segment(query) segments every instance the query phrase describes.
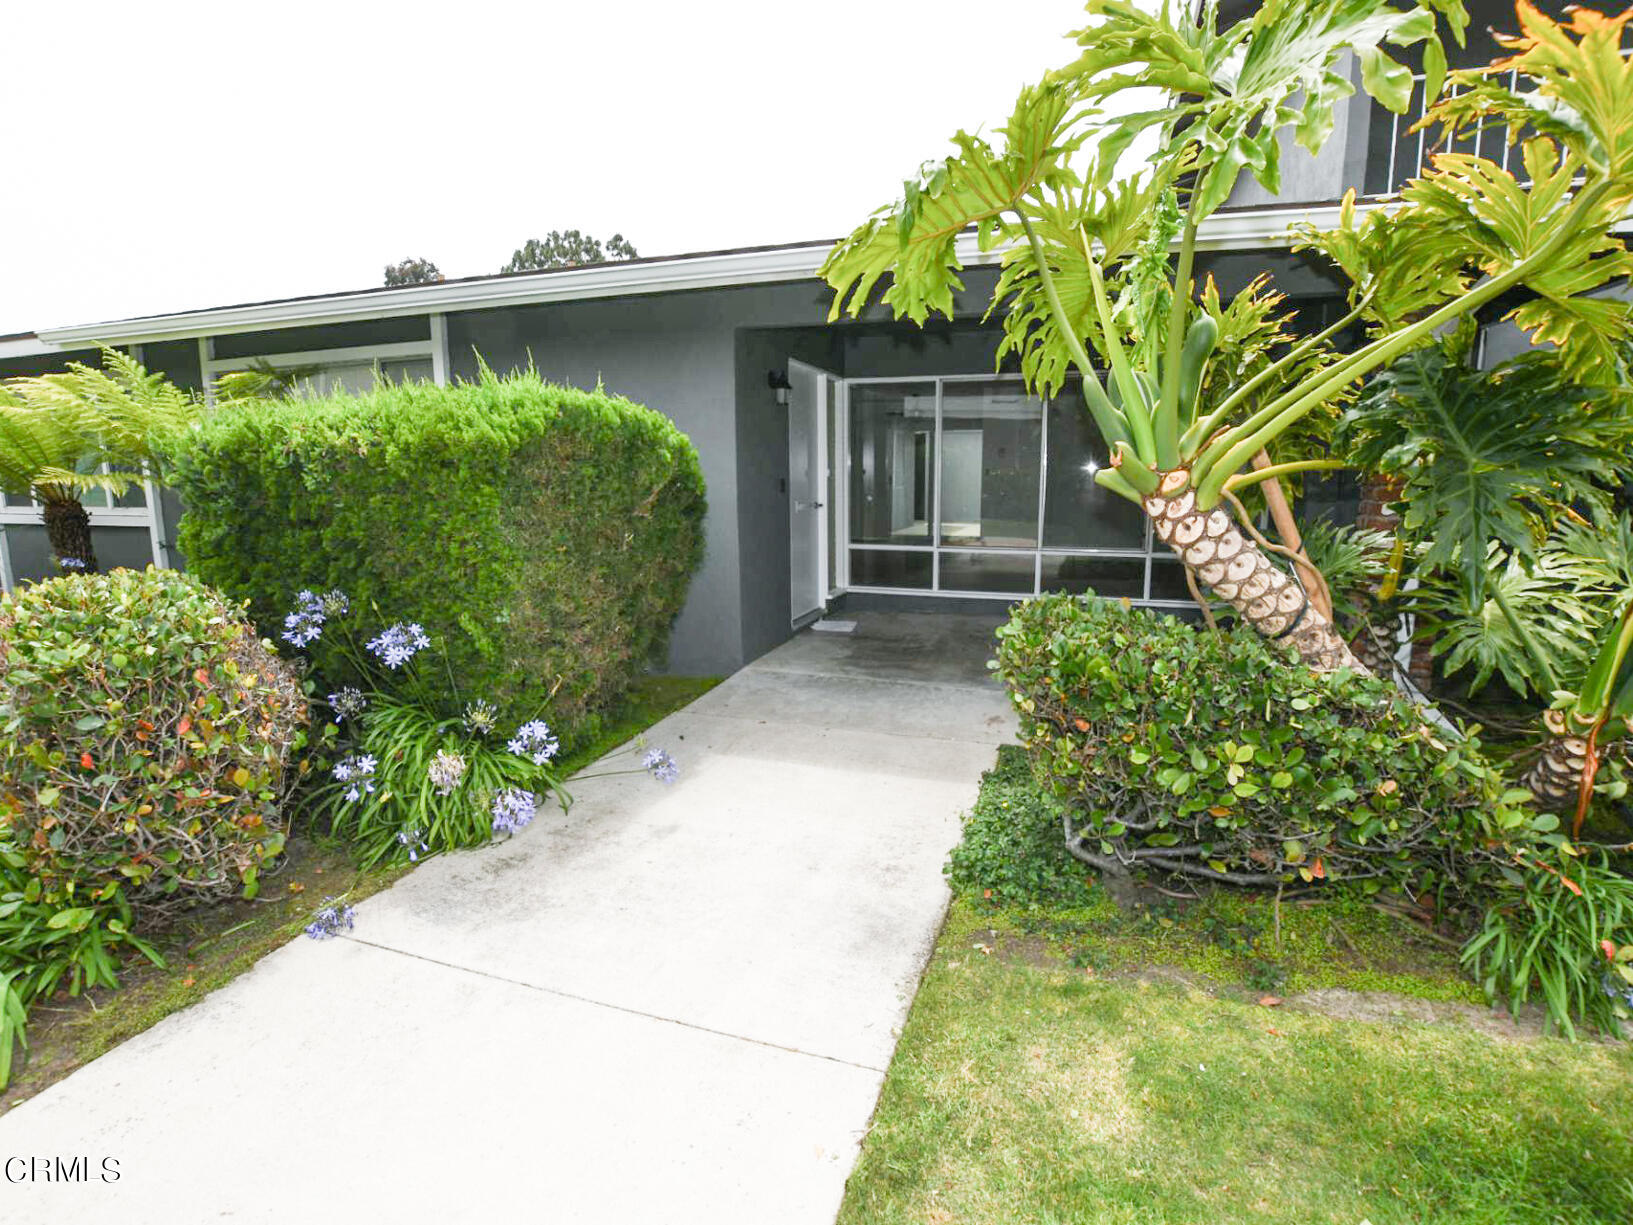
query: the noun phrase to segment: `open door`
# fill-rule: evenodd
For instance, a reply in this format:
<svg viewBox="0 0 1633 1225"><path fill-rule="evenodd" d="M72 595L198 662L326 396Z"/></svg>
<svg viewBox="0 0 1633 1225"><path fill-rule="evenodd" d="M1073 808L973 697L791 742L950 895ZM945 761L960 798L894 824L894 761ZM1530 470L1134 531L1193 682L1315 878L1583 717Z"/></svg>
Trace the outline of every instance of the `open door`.
<svg viewBox="0 0 1633 1225"><path fill-rule="evenodd" d="M801 626L822 616L830 586L830 450L829 446L830 406L836 400L839 381L835 376L802 362L790 360L788 372L790 387L788 414L789 462L790 601L791 625Z"/></svg>

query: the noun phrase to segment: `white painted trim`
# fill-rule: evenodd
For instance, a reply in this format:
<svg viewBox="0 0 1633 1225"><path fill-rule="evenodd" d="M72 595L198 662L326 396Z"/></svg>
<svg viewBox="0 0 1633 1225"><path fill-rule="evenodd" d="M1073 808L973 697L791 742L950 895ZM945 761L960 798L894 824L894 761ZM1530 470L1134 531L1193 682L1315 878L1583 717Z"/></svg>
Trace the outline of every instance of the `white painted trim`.
<svg viewBox="0 0 1633 1225"><path fill-rule="evenodd" d="M148 509L137 507L86 507L91 526L118 527L147 526L149 519ZM43 519L40 507L32 505L24 506L9 506L0 506L0 523L43 526Z"/></svg>
<svg viewBox="0 0 1633 1225"><path fill-rule="evenodd" d="M0 523L0 590L8 593L15 589L16 583L11 563L8 532L7 534L4 525Z"/></svg>
<svg viewBox="0 0 1633 1225"><path fill-rule="evenodd" d="M441 312L434 312L429 317L433 379L438 386L446 386L449 381L449 354L445 314Z"/></svg>
<svg viewBox="0 0 1633 1225"><path fill-rule="evenodd" d="M198 358L200 369L200 379L204 398L207 405L213 406L215 402L213 382L208 373L213 353L214 343L212 337L200 336L197 340Z"/></svg>
<svg viewBox="0 0 1633 1225"><path fill-rule="evenodd" d="M146 479L144 484L149 510L149 533L154 566L159 569L171 569L168 549L165 542L165 525L159 487L152 479Z"/></svg>
<svg viewBox="0 0 1633 1225"><path fill-rule="evenodd" d="M0 360L13 357L31 356L59 351L60 346L42 342L34 333L0 340Z"/></svg>
<svg viewBox="0 0 1633 1225"><path fill-rule="evenodd" d="M609 263L585 267L194 311L40 330L35 341L14 340L15 352L48 352L95 343L163 340L422 314L815 279L834 243L822 241L768 250L753 250ZM1302 222L1329 229L1338 223L1338 204L1282 206L1219 214L1204 220L1196 242L1199 251L1253 250L1286 245L1291 227ZM959 237L956 251L963 266L990 265L1001 260L1003 249L981 252L972 232ZM1357 213L1391 205L1368 200L1357 204Z"/></svg>

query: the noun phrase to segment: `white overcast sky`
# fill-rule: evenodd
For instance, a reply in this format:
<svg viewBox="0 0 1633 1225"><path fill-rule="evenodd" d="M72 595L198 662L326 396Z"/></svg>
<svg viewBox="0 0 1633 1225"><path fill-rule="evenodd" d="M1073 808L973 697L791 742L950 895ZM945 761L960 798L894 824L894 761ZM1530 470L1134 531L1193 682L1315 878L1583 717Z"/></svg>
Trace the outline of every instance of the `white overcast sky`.
<svg viewBox="0 0 1633 1225"><path fill-rule="evenodd" d="M691 0L579 0L508 4L482 0L304 3L15 3L4 16L0 103L9 122L0 199L0 333L380 285L383 265L412 255L433 259L448 277L494 273L524 239L574 227L603 239L620 231L646 256L840 236L892 198L921 161L946 154L952 131L1002 122L1019 87L1075 55L1064 34L1084 24L1081 0Z"/></svg>

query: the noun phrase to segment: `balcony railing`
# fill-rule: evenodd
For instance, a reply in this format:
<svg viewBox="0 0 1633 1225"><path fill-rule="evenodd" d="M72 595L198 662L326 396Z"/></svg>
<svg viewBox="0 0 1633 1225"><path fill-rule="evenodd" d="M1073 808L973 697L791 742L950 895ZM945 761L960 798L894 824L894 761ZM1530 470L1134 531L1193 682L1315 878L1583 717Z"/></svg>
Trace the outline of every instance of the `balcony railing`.
<svg viewBox="0 0 1633 1225"><path fill-rule="evenodd" d="M1446 148L1439 148L1440 135L1430 129L1411 130L1425 113L1428 101L1424 95L1424 76L1416 73L1407 113L1397 115L1374 104L1367 162L1366 189L1371 196L1394 193L1428 167L1430 155L1440 151L1482 156L1513 172L1520 181L1527 181L1517 146L1509 144L1509 124L1481 121ZM1518 72L1509 71L1508 88L1518 90Z"/></svg>

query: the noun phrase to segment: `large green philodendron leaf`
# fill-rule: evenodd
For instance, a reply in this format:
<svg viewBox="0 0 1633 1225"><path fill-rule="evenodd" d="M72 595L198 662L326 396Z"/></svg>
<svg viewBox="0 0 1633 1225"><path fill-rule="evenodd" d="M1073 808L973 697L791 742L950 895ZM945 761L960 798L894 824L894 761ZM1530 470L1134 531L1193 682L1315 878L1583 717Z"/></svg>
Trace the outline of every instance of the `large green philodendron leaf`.
<svg viewBox="0 0 1633 1225"><path fill-rule="evenodd" d="M1340 421L1338 443L1359 467L1403 480L1406 507L1401 530L1426 544L1420 565L1458 575L1470 600L1481 600L1488 578L1487 551L1494 540L1507 552L1528 559L1567 507L1581 508L1608 522L1607 488L1621 480L1633 428L1626 396L1573 385L1549 354L1528 355L1489 371L1473 370L1435 345L1407 355L1374 378Z"/></svg>
<svg viewBox="0 0 1633 1225"><path fill-rule="evenodd" d="M1567 371L1578 382L1612 387L1625 379L1624 346L1633 335L1633 312L1623 300L1593 296L1633 273L1633 257L1610 231L1623 206L1612 197L1603 197L1585 218L1573 212L1582 184L1583 163L1575 153L1540 135L1522 144L1523 180L1490 159L1463 154L1435 154L1430 171L1403 188L1400 208L1374 210L1358 221L1352 195L1346 197L1337 228L1322 233L1303 226L1298 249L1320 249L1349 278L1352 305L1367 297L1369 321L1379 330L1391 331L1463 292L1479 273L1491 277L1509 272L1568 227L1571 237L1519 282L1537 296L1505 315L1537 341L1560 345Z"/></svg>
<svg viewBox="0 0 1633 1225"><path fill-rule="evenodd" d="M1501 275L1535 252L1564 223L1562 214L1581 185L1582 160L1568 148L1563 151L1548 137L1535 137L1521 147L1527 183L1488 159L1458 154L1436 155L1433 172L1410 184L1401 194L1433 235L1438 233L1447 252L1461 246L1470 260L1489 276ZM1610 231L1626 202L1611 195L1599 203L1595 224L1574 227L1572 239L1520 283L1538 296L1504 316L1532 335L1533 341L1560 344L1567 370L1577 381L1613 387L1624 380L1623 346L1633 335L1633 314L1622 300L1589 297L1633 273L1633 257Z"/></svg>
<svg viewBox="0 0 1633 1225"><path fill-rule="evenodd" d="M1436 35L1437 9L1459 43L1468 20L1460 0L1436 0L1397 7L1381 0L1265 0L1253 15L1215 33L1215 4L1205 5L1200 23L1167 0L1153 13L1127 0L1090 0L1086 9L1095 22L1074 34L1084 53L1067 72L1081 81L1082 97L1101 103L1132 87L1157 87L1170 93L1171 105L1106 121L1108 148L1120 151L1146 131L1159 130L1158 160L1172 160L1191 150L1202 166L1195 217L1205 217L1225 201L1245 169L1273 194L1280 191L1278 130L1290 126L1300 146L1317 153L1332 131L1334 106L1355 91L1341 59L1349 51L1360 58L1362 88L1390 111L1406 113L1413 87L1411 70L1391 57L1383 47L1423 44L1434 49L1424 57L1433 75L1443 70L1444 56Z"/></svg>
<svg viewBox="0 0 1633 1225"><path fill-rule="evenodd" d="M1030 217L1065 315L1078 338L1098 347L1102 338L1096 319L1086 239L1102 266L1132 258L1146 242L1153 218L1171 184L1164 178L1137 175L1100 190L1089 183L1076 192L1062 193L1032 204ZM1030 243L1020 243L1006 250L988 316L1008 302L1002 317L1003 334L996 360L1014 351L1031 386L1048 396L1057 393L1073 369L1072 349L1058 327L1038 273L1038 262Z"/></svg>
<svg viewBox="0 0 1633 1225"><path fill-rule="evenodd" d="M1444 218L1415 214L1407 210L1356 212L1354 190L1349 191L1341 205L1338 226L1325 232L1303 224L1293 230L1299 236L1294 251L1318 250L1341 269L1349 283L1348 298L1352 307L1366 303L1365 317L1373 329L1388 332L1465 291L1472 279L1470 267L1471 241L1457 235L1458 226Z"/></svg>
<svg viewBox="0 0 1633 1225"><path fill-rule="evenodd" d="M1446 675L1468 672L1469 691L1476 692L1497 674L1518 694L1550 698L1550 677L1540 674L1529 650L1490 591L1496 589L1544 655L1555 677L1580 677L1586 670L1604 608L1611 607L1617 593L1611 573L1592 559L1578 556L1557 539L1553 539L1529 562L1492 546L1487 558L1488 588L1472 601L1460 582L1426 575L1408 597L1409 606L1421 619L1421 628Z"/></svg>
<svg viewBox="0 0 1633 1225"><path fill-rule="evenodd" d="M836 291L829 318L861 314L877 281L888 271L894 276L882 299L896 315L923 324L932 310L951 317L954 293L962 288L955 241L968 227L977 226L984 249L1014 234L1000 219L1032 194L1075 192L1082 184L1069 161L1091 132L1082 102L1065 82L1048 79L1022 91L1010 120L1000 129L1001 147L962 131L953 137L958 155L926 166L919 179L907 183L901 200L877 211L867 223L832 250L819 273Z"/></svg>

